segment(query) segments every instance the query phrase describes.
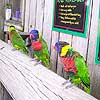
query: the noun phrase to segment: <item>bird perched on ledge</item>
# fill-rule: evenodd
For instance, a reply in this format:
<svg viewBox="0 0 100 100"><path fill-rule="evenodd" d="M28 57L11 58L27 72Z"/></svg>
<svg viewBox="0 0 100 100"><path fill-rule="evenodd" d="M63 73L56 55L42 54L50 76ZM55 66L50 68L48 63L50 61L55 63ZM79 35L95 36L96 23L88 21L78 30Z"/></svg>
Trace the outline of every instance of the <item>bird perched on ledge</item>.
<svg viewBox="0 0 100 100"><path fill-rule="evenodd" d="M69 44L69 43L63 41L59 41L57 42L56 43L54 47L57 52L59 55L61 59L61 61L64 66L64 71L67 72L68 75L72 83L76 85L77 86L81 86L84 91L88 93L90 93L90 79L88 69L88 67L83 57L84 56L79 55L81 54L74 50L73 49Z"/></svg>
<svg viewBox="0 0 100 100"><path fill-rule="evenodd" d="M14 48L21 51L25 54L28 54L28 51L26 45L24 41L20 35L16 30L14 26L10 26L9 29L9 38Z"/></svg>
<svg viewBox="0 0 100 100"><path fill-rule="evenodd" d="M48 47L45 41L42 37L41 35L40 37L40 32L39 34L38 30L33 30L30 32L30 36L29 37L31 41L31 45L33 49L34 53L34 55L36 58L37 59L41 61L47 68L50 68L50 57L48 49Z"/></svg>

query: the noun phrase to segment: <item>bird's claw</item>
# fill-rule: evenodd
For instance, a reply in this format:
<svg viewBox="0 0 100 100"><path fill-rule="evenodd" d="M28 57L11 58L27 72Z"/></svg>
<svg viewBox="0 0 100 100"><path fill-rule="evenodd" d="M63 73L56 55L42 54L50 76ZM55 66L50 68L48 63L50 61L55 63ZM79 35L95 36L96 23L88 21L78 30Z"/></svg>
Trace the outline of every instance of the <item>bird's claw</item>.
<svg viewBox="0 0 100 100"><path fill-rule="evenodd" d="M61 84L63 85L65 89L72 88L70 87L74 86L71 82L69 78L68 80L67 80L63 83Z"/></svg>
<svg viewBox="0 0 100 100"><path fill-rule="evenodd" d="M65 88L67 89L70 88L74 86L75 85L71 84L69 86L68 84Z"/></svg>
<svg viewBox="0 0 100 100"><path fill-rule="evenodd" d="M70 80L69 79L67 80L63 83L61 84L63 85L67 85L65 84L70 83Z"/></svg>
<svg viewBox="0 0 100 100"><path fill-rule="evenodd" d="M33 65L36 66L42 62L40 61L38 62L37 62Z"/></svg>
<svg viewBox="0 0 100 100"><path fill-rule="evenodd" d="M12 51L16 51L18 49L13 48Z"/></svg>
<svg viewBox="0 0 100 100"><path fill-rule="evenodd" d="M34 58L30 61L36 61L38 59Z"/></svg>

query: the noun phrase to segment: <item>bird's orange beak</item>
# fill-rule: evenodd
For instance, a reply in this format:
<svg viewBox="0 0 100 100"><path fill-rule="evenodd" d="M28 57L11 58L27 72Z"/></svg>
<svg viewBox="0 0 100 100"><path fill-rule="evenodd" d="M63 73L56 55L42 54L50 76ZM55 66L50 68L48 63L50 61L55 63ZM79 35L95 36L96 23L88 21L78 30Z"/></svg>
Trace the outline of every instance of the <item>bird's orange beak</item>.
<svg viewBox="0 0 100 100"><path fill-rule="evenodd" d="M56 50L56 46L53 46L52 48L55 52Z"/></svg>
<svg viewBox="0 0 100 100"><path fill-rule="evenodd" d="M31 40L33 36L32 35L31 33L29 36L29 37Z"/></svg>

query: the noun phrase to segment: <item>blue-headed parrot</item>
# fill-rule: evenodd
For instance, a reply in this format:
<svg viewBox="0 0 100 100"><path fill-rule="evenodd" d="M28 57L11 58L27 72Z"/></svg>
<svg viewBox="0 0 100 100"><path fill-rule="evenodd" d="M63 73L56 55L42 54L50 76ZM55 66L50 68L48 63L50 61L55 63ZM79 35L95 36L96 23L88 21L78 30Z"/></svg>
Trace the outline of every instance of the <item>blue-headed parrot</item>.
<svg viewBox="0 0 100 100"><path fill-rule="evenodd" d="M10 26L9 29L9 38L12 44L15 49L19 50L25 54L28 55L28 52L25 42L18 32L16 30L14 26Z"/></svg>
<svg viewBox="0 0 100 100"><path fill-rule="evenodd" d="M68 75L72 83L76 85L77 86L81 86L84 91L88 93L90 93L90 79L88 69L88 67L85 60L83 56L81 56L79 52L75 51L69 44L69 43L63 41L59 41L57 42L56 42L54 47L55 49L59 55L61 59L61 61L64 67L64 71L67 72Z"/></svg>
<svg viewBox="0 0 100 100"><path fill-rule="evenodd" d="M48 47L45 41L40 34L38 30L32 30L30 33L30 37L29 35L30 38L32 47L34 52L34 57L35 55L36 59L40 60L47 68L50 68L50 57L48 49Z"/></svg>

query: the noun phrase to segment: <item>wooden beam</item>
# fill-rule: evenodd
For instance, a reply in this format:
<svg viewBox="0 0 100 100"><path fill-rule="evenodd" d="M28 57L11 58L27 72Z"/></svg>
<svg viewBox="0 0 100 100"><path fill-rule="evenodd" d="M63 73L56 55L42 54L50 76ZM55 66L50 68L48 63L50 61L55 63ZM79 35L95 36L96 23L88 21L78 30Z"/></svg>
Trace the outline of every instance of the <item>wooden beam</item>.
<svg viewBox="0 0 100 100"><path fill-rule="evenodd" d="M44 67L43 65L39 64L37 66L33 65L37 62L33 61L32 60L32 59L27 56L16 50L17 51L12 51L12 47L9 45L0 40L0 80L8 91L10 95L15 99L13 100L98 100L83 91L74 86L67 88L61 84L65 82L65 79L64 79L53 72ZM71 83L67 83L66 86L67 87Z"/></svg>

